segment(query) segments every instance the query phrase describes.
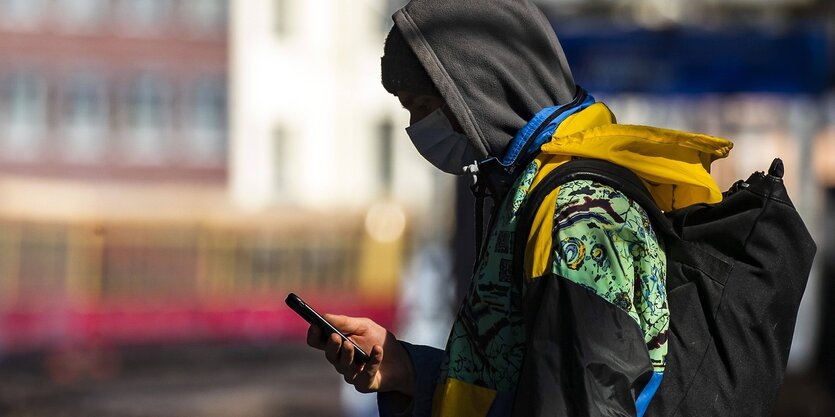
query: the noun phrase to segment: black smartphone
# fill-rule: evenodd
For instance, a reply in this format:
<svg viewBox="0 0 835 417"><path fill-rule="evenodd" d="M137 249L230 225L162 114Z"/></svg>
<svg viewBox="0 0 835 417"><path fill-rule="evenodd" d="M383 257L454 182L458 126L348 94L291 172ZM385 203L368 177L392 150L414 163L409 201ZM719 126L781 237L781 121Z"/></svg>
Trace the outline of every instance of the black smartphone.
<svg viewBox="0 0 835 417"><path fill-rule="evenodd" d="M310 324L318 326L322 330L324 335L328 336L333 333L338 334L343 341L350 341L354 346L354 362L362 363L366 363L370 360L368 354L353 341L342 333L326 320L317 312L294 293L289 293L285 300L286 304Z"/></svg>

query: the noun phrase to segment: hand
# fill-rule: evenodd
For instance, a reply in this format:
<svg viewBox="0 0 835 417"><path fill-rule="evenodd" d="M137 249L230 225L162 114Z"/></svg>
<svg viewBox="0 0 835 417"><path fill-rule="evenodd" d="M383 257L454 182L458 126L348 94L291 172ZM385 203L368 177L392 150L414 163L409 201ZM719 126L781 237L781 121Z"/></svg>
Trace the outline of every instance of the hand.
<svg viewBox="0 0 835 417"><path fill-rule="evenodd" d="M408 354L392 333L370 319L328 314L324 314L324 318L369 353L369 361L365 364L353 363L354 355L354 346L350 341L342 342L341 338L335 333L326 338L318 326L310 326L307 335L307 342L310 346L324 351L327 359L344 378L346 382L353 385L357 391L365 393L383 391L398 391L411 396L414 390L414 372Z"/></svg>

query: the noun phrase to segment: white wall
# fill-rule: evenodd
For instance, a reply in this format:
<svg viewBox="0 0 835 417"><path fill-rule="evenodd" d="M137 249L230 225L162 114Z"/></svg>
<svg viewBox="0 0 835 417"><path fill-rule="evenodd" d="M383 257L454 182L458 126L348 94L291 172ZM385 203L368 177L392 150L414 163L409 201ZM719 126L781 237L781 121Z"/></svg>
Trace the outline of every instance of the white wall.
<svg viewBox="0 0 835 417"><path fill-rule="evenodd" d="M276 32L276 0L238 0L231 3L230 53L231 67L230 185L234 201L245 208L257 210L276 205L290 205L311 208L363 208L382 196L378 171L378 124L386 117L391 118L395 129L393 160L394 172L392 196L417 213L425 211L435 185L448 183L452 178L438 177L413 148L403 130L408 120L406 111L380 85L380 60L385 34L382 15L387 14L385 0L366 0L355 2L332 0L283 0L289 29L283 37ZM273 146L275 128L281 124L286 132L284 165L276 161ZM276 184L276 170L284 170L284 184Z"/></svg>

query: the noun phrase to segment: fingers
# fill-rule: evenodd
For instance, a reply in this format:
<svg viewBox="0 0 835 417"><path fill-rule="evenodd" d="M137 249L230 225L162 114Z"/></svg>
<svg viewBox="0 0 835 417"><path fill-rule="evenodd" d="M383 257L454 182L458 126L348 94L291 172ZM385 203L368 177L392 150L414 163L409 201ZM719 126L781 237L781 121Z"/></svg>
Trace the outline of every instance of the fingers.
<svg viewBox="0 0 835 417"><path fill-rule="evenodd" d="M326 345L324 349L326 358L335 368L339 362L339 351L341 347L341 338L336 334L331 334L327 340Z"/></svg>
<svg viewBox="0 0 835 417"><path fill-rule="evenodd" d="M369 355L369 361L365 365L360 373L356 375L353 382L356 390L363 393L375 392L379 387L377 383L377 376L383 357L383 351L381 347L377 345L374 345Z"/></svg>
<svg viewBox="0 0 835 417"><path fill-rule="evenodd" d="M390 334L385 329L369 319L330 314L325 314L324 318L339 330L363 344L373 345L367 363L356 363L356 347L353 342L348 340L344 341L338 334L328 334L317 326L309 326L307 334L307 344L312 347L323 350L326 358L343 377L346 382L355 386L356 390L362 392L376 392L381 388L382 375L380 371L383 355L383 346ZM398 358L397 351L392 358Z"/></svg>
<svg viewBox="0 0 835 417"><path fill-rule="evenodd" d="M339 366L337 370L341 373L346 376L350 375L353 377L356 373L356 368L353 364L354 356L355 352L354 345L350 341L346 341L342 343L342 348L339 357Z"/></svg>
<svg viewBox="0 0 835 417"><path fill-rule="evenodd" d="M318 326L312 325L308 328L307 335L307 344L312 347L322 350L325 348L327 341L323 336L321 329Z"/></svg>
<svg viewBox="0 0 835 417"><path fill-rule="evenodd" d="M328 314L324 314L323 317L343 333L348 334L357 334L362 332L366 325L365 322L366 319L360 318L356 318L342 315Z"/></svg>
<svg viewBox="0 0 835 417"><path fill-rule="evenodd" d="M326 358L343 377L346 383L354 384L359 368L358 366L353 363L355 354L354 344L349 341L343 341L337 334L332 334L326 342L325 351Z"/></svg>
<svg viewBox="0 0 835 417"><path fill-rule="evenodd" d="M383 351L381 346L375 345L372 349L370 353L370 357L368 362L363 370L367 374L372 375L377 373L382 362L383 358Z"/></svg>

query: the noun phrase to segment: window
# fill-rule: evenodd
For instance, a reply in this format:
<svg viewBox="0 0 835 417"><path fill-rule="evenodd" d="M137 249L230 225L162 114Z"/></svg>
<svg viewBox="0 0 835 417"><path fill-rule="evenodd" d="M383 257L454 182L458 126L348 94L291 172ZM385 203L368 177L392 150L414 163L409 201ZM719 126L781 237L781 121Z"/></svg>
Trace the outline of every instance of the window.
<svg viewBox="0 0 835 417"><path fill-rule="evenodd" d="M378 167L378 175L380 186L385 194L389 194L392 190L393 174L393 149L394 125L390 119L385 119L377 125L377 131Z"/></svg>
<svg viewBox="0 0 835 417"><path fill-rule="evenodd" d="M276 34L280 37L286 36L289 31L289 27L291 18L290 13L290 7L289 0L273 0L274 9L273 14Z"/></svg>
<svg viewBox="0 0 835 417"><path fill-rule="evenodd" d="M34 72L21 70L13 73L4 81L4 100L0 101L0 106L5 105L0 110L0 116L4 133L3 144L5 154L13 158L33 159L38 153L46 131L47 94L45 81Z"/></svg>
<svg viewBox="0 0 835 417"><path fill-rule="evenodd" d="M121 21L125 23L127 30L134 33L147 34L158 33L162 31L169 21L171 13L171 4L170 0L120 0L119 7L119 16Z"/></svg>
<svg viewBox="0 0 835 417"><path fill-rule="evenodd" d="M106 298L118 298L129 296L150 300L175 299L182 302L187 297L194 295L197 260L197 237L192 231L183 229L144 227L139 228L121 227L109 228L101 255L102 279L101 284L102 296Z"/></svg>
<svg viewBox="0 0 835 417"><path fill-rule="evenodd" d="M286 164L288 159L287 152L287 133L285 128L281 125L277 125L273 130L272 153L273 183L275 191L281 191L285 188L287 179L286 176Z"/></svg>
<svg viewBox="0 0 835 417"><path fill-rule="evenodd" d="M23 227L23 231L20 243L18 279L20 295L25 299L32 297L46 299L64 293L68 250L66 230L42 225L28 225Z"/></svg>
<svg viewBox="0 0 835 417"><path fill-rule="evenodd" d="M81 162L89 162L97 160L103 153L106 143L106 138L108 127L108 105L105 85L100 75L94 72L76 72L69 78L63 98L61 131L65 135L66 155L68 159Z"/></svg>
<svg viewBox="0 0 835 417"><path fill-rule="evenodd" d="M44 12L45 0L0 0L0 21L5 26L15 28L20 28L31 29L38 25L41 21Z"/></svg>
<svg viewBox="0 0 835 417"><path fill-rule="evenodd" d="M208 35L224 33L227 25L228 8L227 1L223 0L189 0L184 5L184 20L189 27L191 32L200 35Z"/></svg>
<svg viewBox="0 0 835 417"><path fill-rule="evenodd" d="M128 87L125 123L127 142L125 148L128 158L132 161L144 163L157 163L161 162L165 149L165 136L170 125L170 99L168 93L168 87L162 78L155 74L145 73L134 78Z"/></svg>
<svg viewBox="0 0 835 417"><path fill-rule="evenodd" d="M89 31L99 26L106 15L108 4L106 0L63 0L57 3L62 6L60 17L63 25L67 28L73 31Z"/></svg>
<svg viewBox="0 0 835 417"><path fill-rule="evenodd" d="M220 164L225 160L225 145L227 122L227 106L225 82L225 77L208 77L197 81L189 95L189 99L185 101L187 107L184 113L189 115L187 121L186 149L188 159L192 162L200 164Z"/></svg>

